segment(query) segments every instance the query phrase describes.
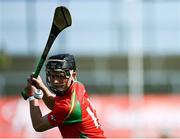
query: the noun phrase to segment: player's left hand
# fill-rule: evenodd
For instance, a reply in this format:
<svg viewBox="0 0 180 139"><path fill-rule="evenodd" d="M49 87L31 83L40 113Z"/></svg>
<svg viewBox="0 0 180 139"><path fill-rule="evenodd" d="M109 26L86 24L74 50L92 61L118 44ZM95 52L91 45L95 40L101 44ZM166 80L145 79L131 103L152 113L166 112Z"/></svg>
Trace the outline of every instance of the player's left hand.
<svg viewBox="0 0 180 139"><path fill-rule="evenodd" d="M36 87L33 85L32 80L32 76L30 76L27 80L27 85L24 90L23 95L23 97L26 101L29 97L34 96L34 92L36 91Z"/></svg>

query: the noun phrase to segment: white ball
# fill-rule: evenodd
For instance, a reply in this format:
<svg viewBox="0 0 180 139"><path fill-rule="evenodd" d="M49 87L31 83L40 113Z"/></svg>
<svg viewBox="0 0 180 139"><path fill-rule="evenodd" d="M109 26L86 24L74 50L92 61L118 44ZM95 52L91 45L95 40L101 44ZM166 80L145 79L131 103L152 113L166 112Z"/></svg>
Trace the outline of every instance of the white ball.
<svg viewBox="0 0 180 139"><path fill-rule="evenodd" d="M34 97L37 99L42 99L43 97L43 91L39 89L37 89L34 93Z"/></svg>

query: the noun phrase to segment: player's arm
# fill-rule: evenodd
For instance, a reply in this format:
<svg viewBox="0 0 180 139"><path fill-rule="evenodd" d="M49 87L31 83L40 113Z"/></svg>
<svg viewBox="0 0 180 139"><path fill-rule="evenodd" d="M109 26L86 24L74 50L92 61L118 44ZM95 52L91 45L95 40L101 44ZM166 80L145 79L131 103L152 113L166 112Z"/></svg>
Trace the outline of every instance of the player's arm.
<svg viewBox="0 0 180 139"><path fill-rule="evenodd" d="M53 110L54 106L54 103L55 99L54 101L55 95L54 94L50 92L48 88L45 86L43 86L45 87L40 90L42 90L44 95L43 94L43 98L42 98L47 107L51 110Z"/></svg>
<svg viewBox="0 0 180 139"><path fill-rule="evenodd" d="M36 130L34 131L41 132L52 128L55 126L52 126L48 120L47 115L43 116L42 115L39 105L38 100L34 99L35 100L32 100L28 103L30 103L30 112L33 128Z"/></svg>
<svg viewBox="0 0 180 139"><path fill-rule="evenodd" d="M42 80L40 76L38 76L37 80L36 78L32 78L33 85L34 83L37 89L41 89L42 90L44 95L43 94L43 98L42 98L47 107L51 110L53 109L54 105L54 101L55 95L49 91L49 90L45 85Z"/></svg>
<svg viewBox="0 0 180 139"><path fill-rule="evenodd" d="M26 94L25 95L27 96L30 106L30 113L33 127L37 132L41 132L49 129L53 127L48 120L47 116L42 116L42 115L39 105L38 101L40 100L35 99L34 94L35 96L34 92L35 92L37 88L35 87L33 82L32 79L32 75L27 81L27 85L25 89Z"/></svg>

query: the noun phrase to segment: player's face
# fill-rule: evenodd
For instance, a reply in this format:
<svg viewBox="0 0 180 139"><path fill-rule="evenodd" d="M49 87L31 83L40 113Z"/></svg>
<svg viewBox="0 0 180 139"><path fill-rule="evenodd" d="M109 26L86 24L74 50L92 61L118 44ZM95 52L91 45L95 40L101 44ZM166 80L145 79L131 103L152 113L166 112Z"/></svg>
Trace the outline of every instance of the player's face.
<svg viewBox="0 0 180 139"><path fill-rule="evenodd" d="M67 76L65 72L61 71L62 72L58 71L51 71L49 75L50 81L52 86L58 90L63 91L65 91L71 84L70 80L70 76Z"/></svg>

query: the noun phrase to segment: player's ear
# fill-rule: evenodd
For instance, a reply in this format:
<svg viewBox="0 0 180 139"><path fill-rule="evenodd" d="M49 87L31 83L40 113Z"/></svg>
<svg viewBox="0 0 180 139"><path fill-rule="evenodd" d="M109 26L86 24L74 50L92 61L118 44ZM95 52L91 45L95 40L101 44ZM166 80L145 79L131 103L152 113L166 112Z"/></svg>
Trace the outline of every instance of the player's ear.
<svg viewBox="0 0 180 139"><path fill-rule="evenodd" d="M73 72L72 75L73 78L76 82L77 78L77 72Z"/></svg>

